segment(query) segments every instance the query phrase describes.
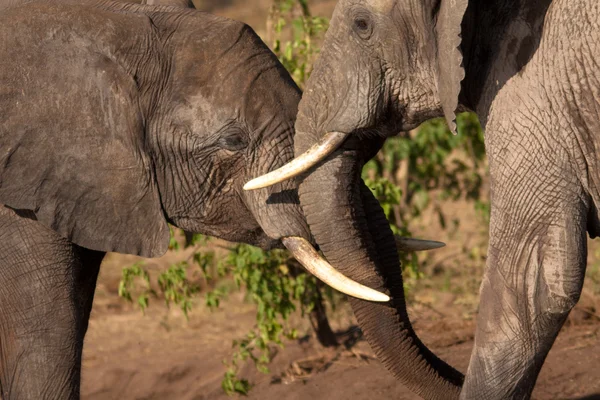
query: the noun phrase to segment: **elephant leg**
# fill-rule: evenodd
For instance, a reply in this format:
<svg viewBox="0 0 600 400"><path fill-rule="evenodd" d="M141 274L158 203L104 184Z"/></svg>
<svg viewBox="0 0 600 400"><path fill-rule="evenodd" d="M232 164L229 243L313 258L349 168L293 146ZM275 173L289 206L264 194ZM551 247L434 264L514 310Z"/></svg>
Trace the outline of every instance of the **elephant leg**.
<svg viewBox="0 0 600 400"><path fill-rule="evenodd" d="M583 189L567 151L558 144L551 150L543 147L549 140L536 142L535 136L522 134L520 139L499 143L500 152L491 151L490 168L492 187L492 210L490 226L490 244L486 270L481 288L475 343L460 399L526 399L530 397L542 365L571 309L578 302L584 279L587 253L586 242L586 228L590 199Z"/></svg>
<svg viewBox="0 0 600 400"><path fill-rule="evenodd" d="M490 249L489 265L481 287L481 298L475 343L461 397L463 399L529 399L543 363L571 309L578 301L585 273L585 256L581 256L585 247L584 235L574 229L564 229L553 227L543 235L535 238L533 231L522 240L529 241L522 249L509 246ZM501 255L512 252L521 254L513 267L518 271L518 276L512 275L517 271L510 271L497 263ZM577 247L563 252L560 248L565 244L560 241L570 236L581 239Z"/></svg>
<svg viewBox="0 0 600 400"><path fill-rule="evenodd" d="M0 213L0 387L3 400L22 399L79 399L81 361L83 342L92 305L97 276L104 253L84 249L72 244L36 221L31 212L15 211L2 207Z"/></svg>

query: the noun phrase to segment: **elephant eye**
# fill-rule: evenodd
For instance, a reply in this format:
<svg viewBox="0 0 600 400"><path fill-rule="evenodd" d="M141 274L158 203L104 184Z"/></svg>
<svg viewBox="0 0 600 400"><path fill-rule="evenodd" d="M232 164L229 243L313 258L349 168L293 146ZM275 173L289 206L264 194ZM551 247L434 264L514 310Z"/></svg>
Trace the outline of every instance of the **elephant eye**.
<svg viewBox="0 0 600 400"><path fill-rule="evenodd" d="M242 150L246 148L248 144L247 136L241 129L233 128L221 133L217 143L220 147L226 150L233 151L238 151Z"/></svg>
<svg viewBox="0 0 600 400"><path fill-rule="evenodd" d="M355 25L358 30L363 31L367 30L368 28L368 23L365 19L361 18L359 18L355 20Z"/></svg>
<svg viewBox="0 0 600 400"><path fill-rule="evenodd" d="M370 16L365 12L360 12L356 14L353 20L353 29L360 38L364 40L368 40L371 36L373 32L373 25Z"/></svg>

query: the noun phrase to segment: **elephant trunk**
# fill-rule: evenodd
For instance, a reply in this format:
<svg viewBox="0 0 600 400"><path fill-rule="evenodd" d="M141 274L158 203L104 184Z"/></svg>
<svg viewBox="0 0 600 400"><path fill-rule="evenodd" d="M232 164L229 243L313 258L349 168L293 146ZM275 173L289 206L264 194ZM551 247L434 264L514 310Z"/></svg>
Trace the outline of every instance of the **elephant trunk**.
<svg viewBox="0 0 600 400"><path fill-rule="evenodd" d="M387 220L378 202L360 178L362 164L360 150L350 149L345 144L306 176L300 186L299 192L301 204L314 237L330 263L344 275L362 284L389 295L392 300L387 303L377 303L351 298L350 302L357 319L368 341L382 363L407 387L427 399L445 399L458 398L463 379L463 375L430 352L417 337L410 323L406 308L401 271L394 237ZM296 153L303 153L310 145L305 134L296 135Z"/></svg>
<svg viewBox="0 0 600 400"><path fill-rule="evenodd" d="M294 155L303 157L264 179L255 180L245 187L249 189L262 188L272 184L279 185L290 177L298 175L300 204L314 238L332 266L348 278L391 297L392 301L379 303L349 298L357 319L371 346L385 366L408 388L428 399L447 399L458 398L463 380L463 375L438 358L423 345L414 332L407 315L401 271L394 237L381 207L360 178L362 165L378 151L388 133L397 132L393 118L385 124L389 104L384 79L383 68L365 68L368 72L354 75L342 74L333 67L340 64L335 57L348 52L324 50L323 56L318 60L299 107L294 147ZM329 40L333 50L343 49L347 41ZM335 31L329 30L327 35L336 36ZM327 91L329 87L340 88L335 91ZM367 130L378 126L377 132ZM338 13L333 19L344 17ZM319 134L330 132L323 138ZM318 151L321 145L325 152Z"/></svg>

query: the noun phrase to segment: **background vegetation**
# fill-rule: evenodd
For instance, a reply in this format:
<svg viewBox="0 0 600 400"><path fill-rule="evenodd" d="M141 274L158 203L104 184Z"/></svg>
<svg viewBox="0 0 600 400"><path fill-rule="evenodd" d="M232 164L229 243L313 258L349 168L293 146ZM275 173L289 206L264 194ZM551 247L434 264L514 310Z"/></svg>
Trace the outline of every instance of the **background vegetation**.
<svg viewBox="0 0 600 400"><path fill-rule="evenodd" d="M205 236L187 234L172 228L170 250L181 251L181 259L159 273L151 273L143 262L124 268L118 294L128 301L136 302L143 312L155 298L180 308L186 316L202 301L209 309L223 306L231 289L243 291L248 301L256 304L256 324L252 330L234 342L231 358L224 361L228 368L222 382L223 389L228 393L247 393L252 384L238 375L240 365L251 360L259 370L267 373L273 346L283 347L286 340L297 339L299 334L289 317L296 312L309 319L315 336L324 347L336 348L339 344L327 317L345 302L345 297L325 286L304 271L286 251L276 250L268 252L246 245L217 242ZM486 199L485 179L486 165L483 136L476 117L468 113L458 117L458 135L454 136L448 130L443 120L433 120L410 132L404 132L388 140L379 154L364 167L363 178L381 203L395 233L409 237L416 231L422 230L423 224L435 223L441 233L449 236L456 235L462 218L447 215L448 202L462 202L469 205L478 216L476 223L484 231L489 217L489 205ZM327 19L311 15L307 0L274 0L268 17L266 41L299 85L303 87L310 74L328 23ZM426 277L424 266L430 274L439 274L430 255L402 255L407 293L413 298L420 281ZM460 248L458 255L473 261L480 270L484 263L485 244L476 244ZM442 274L440 290L450 290L450 277ZM466 287L466 291L475 291L476 287ZM221 283L234 281L234 286Z"/></svg>

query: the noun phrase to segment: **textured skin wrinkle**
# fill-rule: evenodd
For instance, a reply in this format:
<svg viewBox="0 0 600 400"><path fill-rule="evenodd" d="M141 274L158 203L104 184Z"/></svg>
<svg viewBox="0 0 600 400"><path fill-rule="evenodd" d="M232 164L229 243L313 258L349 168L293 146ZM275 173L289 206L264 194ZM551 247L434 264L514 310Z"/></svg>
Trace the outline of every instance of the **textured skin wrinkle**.
<svg viewBox="0 0 600 400"><path fill-rule="evenodd" d="M359 133L367 129L390 137L394 123L407 130L432 117L447 116L456 109L476 111L484 128L491 175L491 197L490 250L482 286L475 345L460 397L464 399L528 399L545 358L569 312L580 296L586 261L586 232L595 237L600 231L600 170L598 163L600 147L600 4L595 0L470 0L461 24L463 0L339 0L320 54L299 107L295 141L296 154L301 154L330 130L344 130L359 142L369 140ZM346 269L345 262L367 271L383 260L369 257L369 247L364 244L364 216L353 211L361 205L355 192L356 169L365 159L356 155L353 167L340 151L336 162L332 158L303 176L299 190L301 203L316 239L335 268ZM380 326L364 332L371 342L381 340L378 355L399 380L426 398L444 397L446 386L425 373L420 377L411 375L418 346L408 350L380 339L395 330L402 330L407 324L389 316L378 320ZM371 12L372 38L382 38L374 48L347 34L357 8ZM465 75L460 94L456 93L461 77L459 43ZM371 277L358 275L367 282L377 282L375 272ZM353 250L350 260L343 254ZM397 361L408 356L412 362ZM445 75L440 66L450 68Z"/></svg>

